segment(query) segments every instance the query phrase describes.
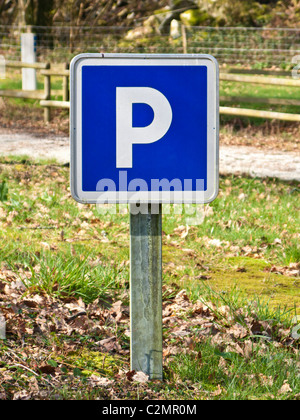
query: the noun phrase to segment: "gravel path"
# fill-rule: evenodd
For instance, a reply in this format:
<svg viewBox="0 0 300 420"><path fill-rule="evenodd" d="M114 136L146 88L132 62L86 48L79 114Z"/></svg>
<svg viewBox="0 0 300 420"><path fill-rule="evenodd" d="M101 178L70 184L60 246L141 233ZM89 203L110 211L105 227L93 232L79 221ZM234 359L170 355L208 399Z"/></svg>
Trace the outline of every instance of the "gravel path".
<svg viewBox="0 0 300 420"><path fill-rule="evenodd" d="M290 152L263 150L245 146L224 146L220 148L220 172L224 174L233 173L245 173L255 177L275 177L284 180L293 180L300 181L300 153Z"/></svg>
<svg viewBox="0 0 300 420"><path fill-rule="evenodd" d="M251 147L243 146L220 146L220 174L231 174L243 173L258 177L275 177L284 180L293 180L300 181L300 153L293 152L271 151L265 151ZM24 133L18 134L5 132L0 130L0 155L27 155L36 158L54 158L61 163L65 163L69 162L69 137L37 137Z"/></svg>

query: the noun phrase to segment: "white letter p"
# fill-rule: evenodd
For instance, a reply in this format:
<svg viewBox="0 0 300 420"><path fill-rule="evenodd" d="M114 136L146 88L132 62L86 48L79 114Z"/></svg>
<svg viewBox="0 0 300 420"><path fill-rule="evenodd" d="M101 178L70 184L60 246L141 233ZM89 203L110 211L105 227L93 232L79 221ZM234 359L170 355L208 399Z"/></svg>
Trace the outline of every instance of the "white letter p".
<svg viewBox="0 0 300 420"><path fill-rule="evenodd" d="M147 144L155 142L159 140L166 134L170 127L172 120L172 109L168 100L162 93L155 89L147 87L117 87L116 100L116 147L117 151L116 156L116 164L117 168L132 168L132 144ZM148 105L154 110L154 118L151 124L145 127L133 127L133 103L143 103Z"/></svg>

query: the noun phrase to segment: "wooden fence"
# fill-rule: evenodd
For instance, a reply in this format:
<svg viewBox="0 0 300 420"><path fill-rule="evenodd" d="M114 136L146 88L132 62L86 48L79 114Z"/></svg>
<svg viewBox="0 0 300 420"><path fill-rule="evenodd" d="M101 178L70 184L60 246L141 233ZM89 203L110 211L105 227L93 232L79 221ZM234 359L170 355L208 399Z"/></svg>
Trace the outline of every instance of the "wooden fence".
<svg viewBox="0 0 300 420"><path fill-rule="evenodd" d="M44 90L20 90L0 89L0 97L10 97L28 99L35 99L40 101L40 105L44 107L44 118L45 122L49 122L51 117L50 112L50 106L69 108L69 69L69 64L57 65L52 65L49 63L31 63L33 64L11 61L7 61L4 67L15 69L29 68L34 69L40 72L44 79ZM62 86L62 91L58 91L51 89L51 77L53 76L62 77L63 81ZM61 101L51 101L51 93L61 93L63 100Z"/></svg>
<svg viewBox="0 0 300 420"><path fill-rule="evenodd" d="M0 96L4 96L20 98L27 98L40 100L40 104L44 109L44 118L45 122L49 122L51 117L50 112L51 108L70 108L69 95L69 82L70 72L67 64L59 68L49 63L39 63L31 64L16 62L8 62L5 67L12 68L33 68L39 71L44 78L44 91L39 90L35 91L0 90ZM224 81L253 84L293 87L300 87L300 80L295 80L291 78L275 77L265 77L270 75L272 76L277 75L285 76L290 73L272 71L272 72L253 70L229 69L221 72L220 77L220 81ZM236 116L253 117L258 118L300 122L300 113L294 114L262 110L240 108L234 107L220 107L220 114ZM267 98L238 96L226 96L220 96L220 101L224 101L234 103L244 103L274 105L291 105L300 107L300 100L292 99ZM51 100L51 93L55 93L51 88L51 77L62 77L62 100ZM254 71L261 75L249 75L249 73L253 73ZM240 74L247 71L247 75Z"/></svg>
<svg viewBox="0 0 300 420"><path fill-rule="evenodd" d="M254 84L275 86L298 87L300 88L300 80L290 79L285 78L245 75L241 75L226 73L220 73L220 81L225 81ZM220 107L220 114L236 116L254 117L259 118L300 122L300 114L294 114L270 111L250 109L231 107ZM221 96L219 100L234 103L245 103L277 105L300 106L300 100L292 99L268 98L237 96Z"/></svg>

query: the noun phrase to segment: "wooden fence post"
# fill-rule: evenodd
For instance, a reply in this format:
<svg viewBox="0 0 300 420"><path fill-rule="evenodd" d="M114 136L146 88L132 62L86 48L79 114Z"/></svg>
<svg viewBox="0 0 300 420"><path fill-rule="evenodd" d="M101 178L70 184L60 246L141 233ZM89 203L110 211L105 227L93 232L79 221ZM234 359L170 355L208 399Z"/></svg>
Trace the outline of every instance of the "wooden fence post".
<svg viewBox="0 0 300 420"><path fill-rule="evenodd" d="M183 53L186 54L187 54L188 51L187 40L186 28L184 24L181 24L182 39L183 49Z"/></svg>
<svg viewBox="0 0 300 420"><path fill-rule="evenodd" d="M68 101L69 99L69 76L65 76L67 75L63 76L63 101ZM68 70L69 68L69 64L67 63L65 63L64 68L64 70Z"/></svg>
<svg viewBox="0 0 300 420"><path fill-rule="evenodd" d="M47 74L44 74L44 86L45 100L50 100L51 98L51 76ZM44 110L44 122L46 123L50 122L51 116L51 114L50 107L45 107Z"/></svg>

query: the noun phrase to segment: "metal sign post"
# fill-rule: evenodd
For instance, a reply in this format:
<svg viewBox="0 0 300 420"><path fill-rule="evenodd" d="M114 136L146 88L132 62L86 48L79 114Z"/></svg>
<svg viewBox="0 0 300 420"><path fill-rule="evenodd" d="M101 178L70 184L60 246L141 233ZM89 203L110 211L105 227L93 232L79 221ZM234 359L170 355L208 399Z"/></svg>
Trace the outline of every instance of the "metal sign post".
<svg viewBox="0 0 300 420"><path fill-rule="evenodd" d="M128 204L130 208L130 317L131 339L131 370L142 371L152 379L163 379L162 347L162 204L193 204L208 203L214 200L218 193L218 131L219 127L218 114L218 64L214 58L208 55L188 54L179 55L165 54L81 54L73 59L71 65L71 108L70 112L71 154L71 190L73 198L82 203Z"/></svg>
<svg viewBox="0 0 300 420"><path fill-rule="evenodd" d="M131 370L142 371L148 375L150 379L163 379L162 362L162 208L161 204L153 206L144 203L142 212L137 214L130 213L130 316L131 346ZM156 207L156 214L153 213L154 207Z"/></svg>

